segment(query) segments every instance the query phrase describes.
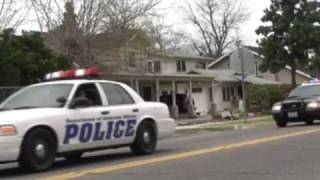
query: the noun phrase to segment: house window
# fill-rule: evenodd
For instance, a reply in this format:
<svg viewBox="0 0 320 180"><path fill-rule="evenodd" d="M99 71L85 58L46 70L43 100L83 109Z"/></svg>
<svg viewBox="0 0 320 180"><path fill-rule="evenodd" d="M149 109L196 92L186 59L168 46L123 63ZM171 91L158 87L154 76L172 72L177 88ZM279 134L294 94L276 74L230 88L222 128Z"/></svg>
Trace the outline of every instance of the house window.
<svg viewBox="0 0 320 180"><path fill-rule="evenodd" d="M152 62L148 62L147 65L149 74L150 73L154 72L153 71L153 66Z"/></svg>
<svg viewBox="0 0 320 180"><path fill-rule="evenodd" d="M223 101L225 102L229 101L236 100L236 96L235 92L236 92L234 87L223 87Z"/></svg>
<svg viewBox="0 0 320 180"><path fill-rule="evenodd" d="M223 101L227 101L227 87L223 87L222 92L223 90L222 94L223 92Z"/></svg>
<svg viewBox="0 0 320 180"><path fill-rule="evenodd" d="M206 63L204 62L197 62L196 65L196 69L206 69Z"/></svg>
<svg viewBox="0 0 320 180"><path fill-rule="evenodd" d="M177 72L185 72L186 70L186 65L185 61L181 60L178 60L177 63Z"/></svg>
<svg viewBox="0 0 320 180"><path fill-rule="evenodd" d="M147 69L148 67L148 72L153 73L161 73L161 63L160 61L156 61L154 62L148 62L147 65L148 66Z"/></svg>
<svg viewBox="0 0 320 180"><path fill-rule="evenodd" d="M202 88L193 88L192 91L194 93L201 93L202 92Z"/></svg>
<svg viewBox="0 0 320 180"><path fill-rule="evenodd" d="M238 97L242 99L243 99L242 86L238 86Z"/></svg>
<svg viewBox="0 0 320 180"><path fill-rule="evenodd" d="M136 66L136 61L135 54L133 52L129 52L128 57L129 63L129 67L135 68Z"/></svg>
<svg viewBox="0 0 320 180"><path fill-rule="evenodd" d="M155 63L154 61L154 72L156 73L160 73L161 71L161 65L160 61L156 61Z"/></svg>

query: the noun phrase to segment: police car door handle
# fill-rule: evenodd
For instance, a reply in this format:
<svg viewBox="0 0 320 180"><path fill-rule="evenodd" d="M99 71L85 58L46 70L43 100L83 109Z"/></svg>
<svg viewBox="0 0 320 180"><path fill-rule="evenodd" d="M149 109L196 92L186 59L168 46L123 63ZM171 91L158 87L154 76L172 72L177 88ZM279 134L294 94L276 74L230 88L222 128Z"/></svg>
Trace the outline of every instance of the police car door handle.
<svg viewBox="0 0 320 180"><path fill-rule="evenodd" d="M104 111L100 113L103 115L107 115L111 113L108 111Z"/></svg>
<svg viewBox="0 0 320 180"><path fill-rule="evenodd" d="M139 112L139 109L133 109L132 111L136 113L137 112Z"/></svg>

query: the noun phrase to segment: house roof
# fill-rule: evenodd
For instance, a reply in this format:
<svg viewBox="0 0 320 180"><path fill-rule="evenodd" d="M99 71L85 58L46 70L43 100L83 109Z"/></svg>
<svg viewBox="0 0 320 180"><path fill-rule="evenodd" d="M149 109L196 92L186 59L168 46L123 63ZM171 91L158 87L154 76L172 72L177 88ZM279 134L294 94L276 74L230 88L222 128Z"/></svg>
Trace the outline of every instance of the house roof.
<svg viewBox="0 0 320 180"><path fill-rule="evenodd" d="M239 82L239 79L238 79L234 76L235 72L231 70L193 70L188 73L189 74L197 74L202 75L209 76L213 77L216 81L221 82Z"/></svg>
<svg viewBox="0 0 320 180"><path fill-rule="evenodd" d="M280 85L283 83L279 82L270 80L254 76L250 76L246 77L245 81L248 83L260 85ZM238 78L241 79L241 77Z"/></svg>
<svg viewBox="0 0 320 180"><path fill-rule="evenodd" d="M177 53L172 55L171 56L171 57L178 58L188 59L193 60L203 60L210 61L210 62L215 60L213 59L215 58L202 56L191 55L181 54Z"/></svg>
<svg viewBox="0 0 320 180"><path fill-rule="evenodd" d="M231 54L235 51L231 51L223 55L217 59L213 61L213 62L208 65L208 68L210 68L215 65L222 61L223 60L227 57L231 55L233 55Z"/></svg>
<svg viewBox="0 0 320 180"><path fill-rule="evenodd" d="M210 68L214 66L218 63L225 59L225 57L227 57L231 55L232 55L233 52L237 50L235 48L234 50L227 53L222 56L208 65L208 68ZM259 54L258 51L258 47L246 46L241 46L245 49L254 55L260 57L261 59L265 58ZM305 72L300 69L296 70L296 73L307 78L312 79L312 76ZM285 69L290 70L291 70L291 67L287 65L286 67L285 65Z"/></svg>
<svg viewBox="0 0 320 180"><path fill-rule="evenodd" d="M236 74L233 70L192 70L194 71L190 71L189 74L199 74L208 76L212 76L217 82L240 82L241 80L241 76ZM275 81L274 81L258 77L251 75L253 76L250 76L246 77L245 82L252 84L265 85L279 85L283 83Z"/></svg>

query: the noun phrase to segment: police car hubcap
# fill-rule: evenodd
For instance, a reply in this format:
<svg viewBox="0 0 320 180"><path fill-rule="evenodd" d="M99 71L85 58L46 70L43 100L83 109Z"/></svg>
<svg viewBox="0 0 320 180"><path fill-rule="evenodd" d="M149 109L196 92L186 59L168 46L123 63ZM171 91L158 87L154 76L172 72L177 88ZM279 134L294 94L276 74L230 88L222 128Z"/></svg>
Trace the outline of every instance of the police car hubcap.
<svg viewBox="0 0 320 180"><path fill-rule="evenodd" d="M148 131L145 131L143 135L144 141L145 143L149 144L151 140L151 139L150 135Z"/></svg>
<svg viewBox="0 0 320 180"><path fill-rule="evenodd" d="M41 158L45 157L45 146L42 144L38 144L37 146L36 144L35 151L36 155Z"/></svg>

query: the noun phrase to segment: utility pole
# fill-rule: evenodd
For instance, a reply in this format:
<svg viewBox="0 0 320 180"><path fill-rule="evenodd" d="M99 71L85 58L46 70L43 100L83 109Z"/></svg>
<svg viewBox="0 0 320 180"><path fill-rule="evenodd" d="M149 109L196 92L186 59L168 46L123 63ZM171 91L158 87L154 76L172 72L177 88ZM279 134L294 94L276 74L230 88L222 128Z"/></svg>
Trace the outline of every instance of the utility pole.
<svg viewBox="0 0 320 180"><path fill-rule="evenodd" d="M246 97L245 80L246 77L245 72L245 68L243 54L243 49L241 47L241 40L237 40L236 43L238 51L238 58L240 59L241 65L241 78L242 94L243 110L244 115L243 119L244 117L244 122L247 123L247 112L246 101Z"/></svg>

